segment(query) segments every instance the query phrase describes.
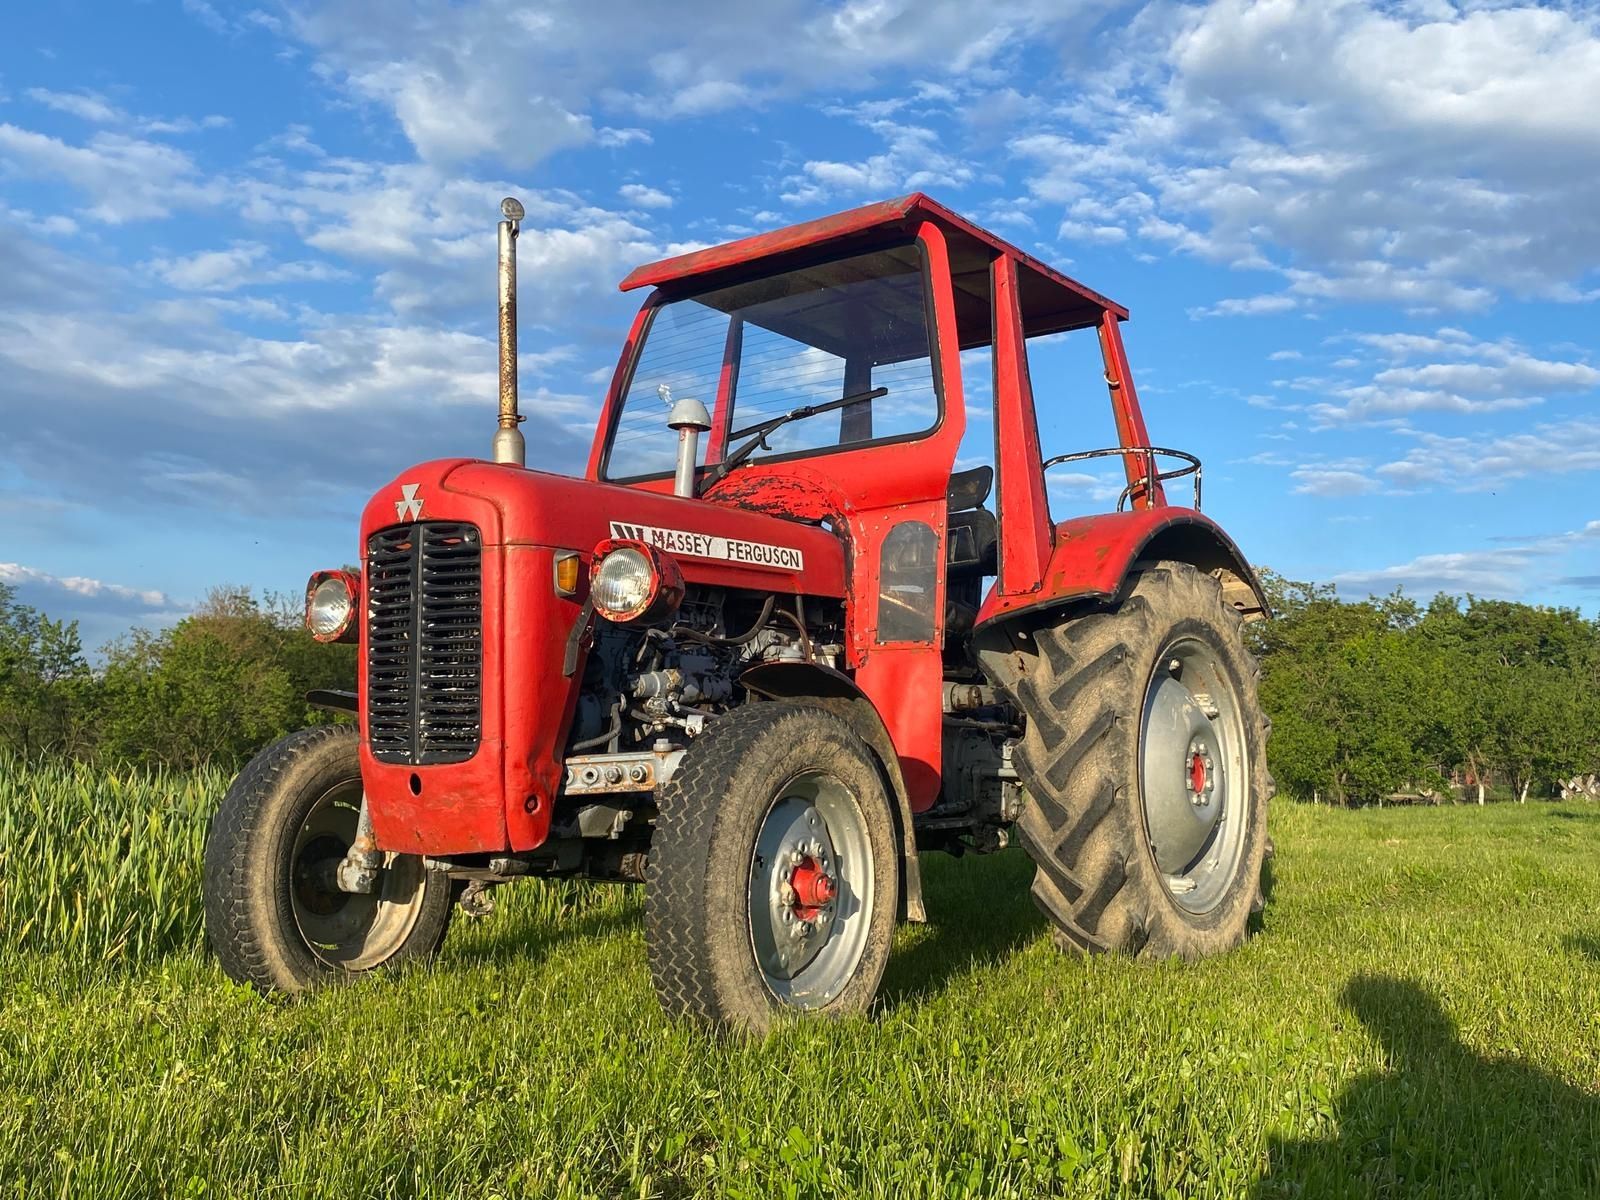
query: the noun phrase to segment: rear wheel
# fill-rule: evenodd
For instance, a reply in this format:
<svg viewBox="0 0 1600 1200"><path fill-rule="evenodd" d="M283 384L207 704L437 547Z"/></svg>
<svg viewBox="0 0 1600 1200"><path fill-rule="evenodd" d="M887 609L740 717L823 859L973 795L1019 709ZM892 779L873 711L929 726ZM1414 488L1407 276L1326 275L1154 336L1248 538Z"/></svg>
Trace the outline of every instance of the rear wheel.
<svg viewBox="0 0 1600 1200"><path fill-rule="evenodd" d="M386 853L371 892L344 892L334 876L355 837L362 799L357 730L351 726L322 726L288 735L253 758L226 793L207 839L204 873L205 913L209 941L227 975L265 990L294 992L411 957L432 954L442 942L451 914L451 885L445 876L426 870L420 856Z"/></svg>
<svg viewBox="0 0 1600 1200"><path fill-rule="evenodd" d="M845 723L829 712L790 703L759 703L722 717L691 745L664 792L650 853L646 924L652 977L665 1010L752 1032L764 1032L785 1010L834 1016L869 1009L887 961L898 901L898 859L888 793L871 752Z"/></svg>
<svg viewBox="0 0 1600 1200"><path fill-rule="evenodd" d="M1266 724L1256 697L1257 666L1242 644L1239 615L1223 604L1218 582L1186 564L1165 562L1143 569L1117 609L1093 613L1035 633L1040 655L1036 669L1017 689L1029 726L1018 756L1030 798L1018 823L1022 842L1038 866L1032 895L1057 928L1059 941L1081 950L1195 958L1229 949L1244 941L1252 912L1259 910L1270 780L1265 759Z"/></svg>

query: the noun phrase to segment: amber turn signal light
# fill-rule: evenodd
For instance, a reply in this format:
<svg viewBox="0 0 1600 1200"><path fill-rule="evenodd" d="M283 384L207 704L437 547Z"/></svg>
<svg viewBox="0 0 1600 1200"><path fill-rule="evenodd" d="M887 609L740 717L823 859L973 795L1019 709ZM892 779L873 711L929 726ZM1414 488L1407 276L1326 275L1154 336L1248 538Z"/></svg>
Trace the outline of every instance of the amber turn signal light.
<svg viewBox="0 0 1600 1200"><path fill-rule="evenodd" d="M573 552L562 552L557 554L554 560L554 586L557 593L565 597L572 597L576 595L581 574L581 563L579 555Z"/></svg>

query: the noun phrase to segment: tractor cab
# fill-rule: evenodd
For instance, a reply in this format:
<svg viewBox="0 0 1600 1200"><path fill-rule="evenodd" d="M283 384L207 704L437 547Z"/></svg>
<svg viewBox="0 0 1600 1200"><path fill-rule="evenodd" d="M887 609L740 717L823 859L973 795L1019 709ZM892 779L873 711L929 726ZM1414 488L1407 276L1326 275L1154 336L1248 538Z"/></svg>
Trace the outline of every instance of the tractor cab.
<svg viewBox="0 0 1600 1200"><path fill-rule="evenodd" d="M1135 550L1161 535L1226 574L1231 597L1244 609L1260 609L1243 562L1221 531L1199 514L1201 464L1191 456L1151 446L1120 336L1127 310L919 193L640 267L621 283L623 291L651 287L625 345L593 443L588 478L823 525L840 535L849 548L848 670L888 716L900 755L915 810L936 802L942 713L894 699L936 690L951 678L981 678L970 645L976 631L1037 607L1116 593ZM1095 329L1119 445L1042 458L1028 361L1028 340L1041 335ZM1049 514L1045 471L1061 462L1106 455L1121 457L1127 481L1115 513L1056 525ZM968 421L967 386L993 395L995 467L954 469ZM668 428L671 406L688 397L704 404L704 437L688 443ZM987 347L992 378L963 379L961 353ZM1192 507L1169 505L1165 484L1191 475Z"/></svg>

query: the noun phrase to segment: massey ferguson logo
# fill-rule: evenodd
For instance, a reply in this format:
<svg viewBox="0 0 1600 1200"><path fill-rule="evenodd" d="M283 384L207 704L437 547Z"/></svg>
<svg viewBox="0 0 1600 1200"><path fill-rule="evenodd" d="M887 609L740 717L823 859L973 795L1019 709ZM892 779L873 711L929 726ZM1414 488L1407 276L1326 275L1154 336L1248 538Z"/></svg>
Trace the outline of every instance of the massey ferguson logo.
<svg viewBox="0 0 1600 1200"><path fill-rule="evenodd" d="M803 570L803 553L796 548L753 542L690 531L661 528L610 521L611 537L642 542L676 554L724 560L758 566L795 571Z"/></svg>
<svg viewBox="0 0 1600 1200"><path fill-rule="evenodd" d="M418 520L422 514L423 500L417 494L420 484L403 484L401 488L403 499L395 502L397 517L404 520Z"/></svg>

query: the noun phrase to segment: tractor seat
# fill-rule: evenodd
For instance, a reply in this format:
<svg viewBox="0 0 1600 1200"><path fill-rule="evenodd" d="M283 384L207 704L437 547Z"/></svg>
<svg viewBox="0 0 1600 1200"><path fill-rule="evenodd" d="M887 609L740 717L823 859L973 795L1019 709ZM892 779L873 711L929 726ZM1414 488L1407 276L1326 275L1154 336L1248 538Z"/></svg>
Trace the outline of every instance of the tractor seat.
<svg viewBox="0 0 1600 1200"><path fill-rule="evenodd" d="M997 572L998 527L994 514L981 506L991 492L994 476L993 468L986 465L952 474L947 491L948 510L947 571L952 579L979 579Z"/></svg>

